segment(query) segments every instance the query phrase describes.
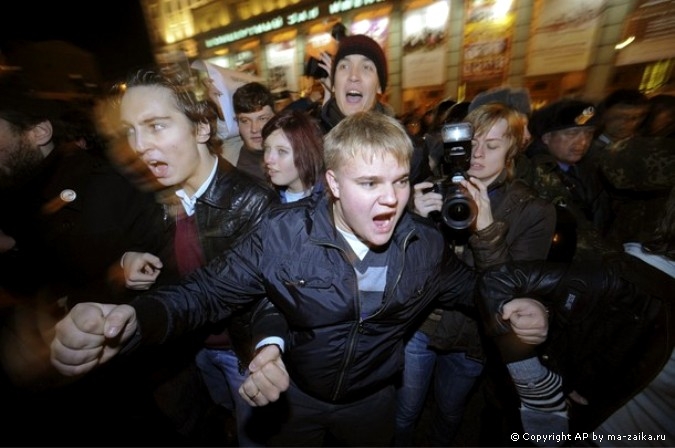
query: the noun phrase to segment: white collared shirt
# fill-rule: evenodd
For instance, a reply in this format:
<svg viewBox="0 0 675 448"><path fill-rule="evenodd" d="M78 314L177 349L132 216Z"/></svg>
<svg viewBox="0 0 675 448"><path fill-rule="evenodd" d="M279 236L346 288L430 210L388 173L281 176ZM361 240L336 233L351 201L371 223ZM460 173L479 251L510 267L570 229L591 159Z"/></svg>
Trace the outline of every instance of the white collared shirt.
<svg viewBox="0 0 675 448"><path fill-rule="evenodd" d="M192 216L195 212L195 206L198 198L203 195L206 190L214 177L216 172L218 162L218 158L216 156L212 170L209 176L199 188L192 196L188 196L184 189L177 190L175 194L179 197L187 215L188 216Z"/></svg>

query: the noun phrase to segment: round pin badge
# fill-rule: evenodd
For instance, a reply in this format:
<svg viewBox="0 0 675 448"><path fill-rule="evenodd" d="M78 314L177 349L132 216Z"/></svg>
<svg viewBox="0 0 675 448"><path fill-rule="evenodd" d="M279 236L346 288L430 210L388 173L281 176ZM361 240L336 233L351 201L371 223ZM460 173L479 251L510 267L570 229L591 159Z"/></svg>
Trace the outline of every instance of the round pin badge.
<svg viewBox="0 0 675 448"><path fill-rule="evenodd" d="M64 189L60 194L60 199L65 202L72 202L76 199L77 195L75 191L71 189Z"/></svg>

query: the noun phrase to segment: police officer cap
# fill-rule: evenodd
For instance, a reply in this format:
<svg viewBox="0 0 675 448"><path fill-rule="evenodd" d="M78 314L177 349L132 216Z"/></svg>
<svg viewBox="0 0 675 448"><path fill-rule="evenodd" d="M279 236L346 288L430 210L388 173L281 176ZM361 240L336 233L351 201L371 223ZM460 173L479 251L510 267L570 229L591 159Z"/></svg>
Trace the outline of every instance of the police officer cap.
<svg viewBox="0 0 675 448"><path fill-rule="evenodd" d="M530 121L530 129L533 135L540 137L547 133L574 127L595 127L597 120L597 115L595 107L592 103L579 100L560 100L535 111Z"/></svg>

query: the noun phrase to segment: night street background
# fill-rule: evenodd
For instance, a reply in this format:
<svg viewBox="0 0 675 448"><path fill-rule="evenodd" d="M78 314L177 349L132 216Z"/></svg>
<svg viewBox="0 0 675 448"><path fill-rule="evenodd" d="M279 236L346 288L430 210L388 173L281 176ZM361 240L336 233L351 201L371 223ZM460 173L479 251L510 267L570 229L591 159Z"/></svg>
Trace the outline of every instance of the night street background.
<svg viewBox="0 0 675 448"><path fill-rule="evenodd" d="M17 40L37 41L52 40L65 40L91 53L96 57L103 79L113 79L124 76L129 69L153 63L152 54L139 0L115 0L108 2L92 0L86 2L78 1L62 1L52 0L35 2L31 1L11 0L4 3L0 15L0 50L8 41Z"/></svg>

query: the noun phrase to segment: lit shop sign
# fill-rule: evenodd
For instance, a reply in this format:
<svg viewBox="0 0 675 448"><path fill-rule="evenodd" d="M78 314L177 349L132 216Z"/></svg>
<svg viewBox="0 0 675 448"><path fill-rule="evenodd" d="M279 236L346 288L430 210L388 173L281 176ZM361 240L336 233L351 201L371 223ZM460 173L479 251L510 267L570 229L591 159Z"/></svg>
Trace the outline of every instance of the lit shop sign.
<svg viewBox="0 0 675 448"><path fill-rule="evenodd" d="M336 0L338 1L331 2L328 6L328 14L335 14L375 4L382 2L386 0Z"/></svg>
<svg viewBox="0 0 675 448"><path fill-rule="evenodd" d="M384 0L337 0L326 5L316 6L287 14L286 16L278 16L265 21L258 23L207 39L204 42L206 48L210 48L276 30L288 26L295 26L304 22L316 19L324 15L331 15L340 13L383 2Z"/></svg>

